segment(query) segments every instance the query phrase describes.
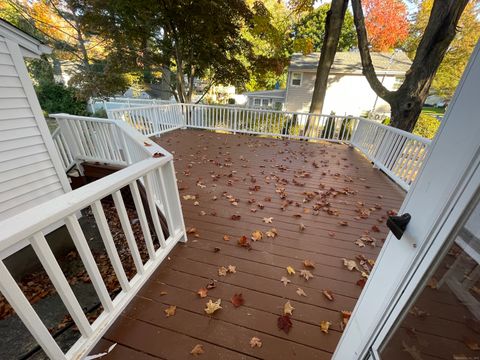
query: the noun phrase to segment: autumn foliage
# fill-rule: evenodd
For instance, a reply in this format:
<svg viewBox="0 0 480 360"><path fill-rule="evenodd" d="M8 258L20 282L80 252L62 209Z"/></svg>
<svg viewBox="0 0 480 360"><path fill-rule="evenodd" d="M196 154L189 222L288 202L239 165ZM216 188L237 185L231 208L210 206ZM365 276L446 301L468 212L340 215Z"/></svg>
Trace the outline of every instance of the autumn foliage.
<svg viewBox="0 0 480 360"><path fill-rule="evenodd" d="M399 0L363 0L362 5L365 16L365 24L369 40L373 51L387 51L392 49L397 45L406 40L409 28L407 18L407 10L405 4Z"/></svg>

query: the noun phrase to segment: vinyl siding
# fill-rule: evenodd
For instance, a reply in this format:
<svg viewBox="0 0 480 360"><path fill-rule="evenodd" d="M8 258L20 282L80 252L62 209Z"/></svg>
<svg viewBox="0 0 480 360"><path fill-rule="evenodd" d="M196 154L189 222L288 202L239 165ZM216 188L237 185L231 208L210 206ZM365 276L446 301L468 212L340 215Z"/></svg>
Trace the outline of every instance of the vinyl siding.
<svg viewBox="0 0 480 360"><path fill-rule="evenodd" d="M378 112L389 112L390 108L385 101L377 97L364 76L360 74L330 74L328 81L327 90L322 113L327 114L334 112L338 115L349 115L360 116L364 112L372 110L374 104ZM302 82L300 87L291 86L290 80L291 76L291 71L288 75L288 85L286 101L286 110L297 112L308 112L310 107L316 76L316 72L308 72L304 71L302 77ZM387 89L392 89L395 81L395 76L384 76L383 83Z"/></svg>
<svg viewBox="0 0 480 360"><path fill-rule="evenodd" d="M22 85L19 72L16 65L4 39L0 36L0 221L47 200L65 193L64 187L58 175L33 112L31 104L26 92Z"/></svg>

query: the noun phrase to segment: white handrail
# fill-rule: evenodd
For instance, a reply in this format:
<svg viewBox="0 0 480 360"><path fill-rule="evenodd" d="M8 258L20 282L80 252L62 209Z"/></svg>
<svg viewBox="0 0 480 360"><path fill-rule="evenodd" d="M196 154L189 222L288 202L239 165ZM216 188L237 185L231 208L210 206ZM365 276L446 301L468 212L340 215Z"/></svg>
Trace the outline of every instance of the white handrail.
<svg viewBox="0 0 480 360"><path fill-rule="evenodd" d="M148 136L157 136L165 132L184 127L211 130L219 130L240 133L310 140L322 140L349 143L365 154L374 165L381 169L405 190L409 188L423 162L430 140L421 137L401 130L359 117L292 112L225 106L194 104L171 104L167 105L145 106L130 109L118 109L108 112L110 118L120 120L133 126ZM170 112L175 119L170 118L166 119L158 114L166 111Z"/></svg>
<svg viewBox="0 0 480 360"><path fill-rule="evenodd" d="M80 359L87 354L119 315L162 261L179 241L187 241L172 155L124 123L110 120L80 117L63 114L54 115L60 124L60 131L69 148L73 160L78 161L84 156L94 160L110 162L120 160L127 166L113 174L46 202L0 222L0 291L37 341L50 359ZM64 354L3 262L10 249L19 249L22 244L31 245L81 335L75 344ZM78 252L104 311L90 324L45 238L44 229L57 222L64 222ZM122 291L111 298L76 215L80 211L91 207L93 217ZM128 280L110 230L101 202L106 196L112 196L119 219L137 272L133 278ZM129 189L144 237L135 238L121 193L124 188ZM147 261L143 263L138 248L140 244L148 250ZM158 209L166 216L166 229L161 225ZM140 195L139 186L144 184L145 200ZM152 234L156 236L158 244L155 250ZM115 145L102 143L103 139L108 142L114 141ZM146 213L150 214L150 223ZM169 235L166 239L163 231ZM107 136L121 137L116 139Z"/></svg>

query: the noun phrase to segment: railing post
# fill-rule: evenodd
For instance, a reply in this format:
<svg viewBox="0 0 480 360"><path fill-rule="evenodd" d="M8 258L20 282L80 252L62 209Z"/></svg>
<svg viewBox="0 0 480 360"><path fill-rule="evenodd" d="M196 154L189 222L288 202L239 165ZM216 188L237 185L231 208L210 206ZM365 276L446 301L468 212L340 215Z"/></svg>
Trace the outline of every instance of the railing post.
<svg viewBox="0 0 480 360"><path fill-rule="evenodd" d="M236 108L234 108L234 120L233 129L233 133L236 134L237 126L237 117L238 109Z"/></svg>

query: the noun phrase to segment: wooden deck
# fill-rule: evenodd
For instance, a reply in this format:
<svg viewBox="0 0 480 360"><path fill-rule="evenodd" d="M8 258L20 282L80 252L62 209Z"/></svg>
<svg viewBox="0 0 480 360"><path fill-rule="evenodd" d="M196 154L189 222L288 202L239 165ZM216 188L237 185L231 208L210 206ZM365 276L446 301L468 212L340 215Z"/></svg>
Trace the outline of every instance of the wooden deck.
<svg viewBox="0 0 480 360"><path fill-rule="evenodd" d="M405 195L389 178L373 167L358 151L341 144L290 141L189 130L177 130L155 140L174 155L186 226L190 231L188 244L178 245L92 352L96 354L117 343L106 359L192 359L190 352L197 344L203 345L205 359L330 359L341 335L342 310L352 310L361 291L357 282L362 278L359 270L348 271L342 259L355 259L359 254L374 260L388 231L384 224L388 211L398 209ZM292 326L288 334L277 327L277 321L288 299L293 307ZM264 235L260 241L251 241L251 250L237 244L243 234L249 239L254 230L260 230ZM222 299L222 309L210 316L203 312L208 299ZM367 231L376 239L377 247L360 247L355 243ZM314 261L313 277L307 281L300 276L304 260ZM214 279L216 285L205 298L200 298L196 292ZM234 293L241 293L246 302L236 309L230 301ZM236 265L236 273L219 276L218 267ZM324 319L332 323L328 335L322 332L319 325ZM175 316L167 317L164 311L170 304L177 307ZM263 344L261 348L250 346L251 337L258 337ZM330 301L321 293L325 288L332 291L335 300ZM264 234L273 228L279 234L273 238ZM296 274L287 275L287 266L294 267ZM285 275L291 282L284 286L280 280ZM298 288L303 289L307 296L297 295Z"/></svg>

